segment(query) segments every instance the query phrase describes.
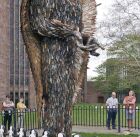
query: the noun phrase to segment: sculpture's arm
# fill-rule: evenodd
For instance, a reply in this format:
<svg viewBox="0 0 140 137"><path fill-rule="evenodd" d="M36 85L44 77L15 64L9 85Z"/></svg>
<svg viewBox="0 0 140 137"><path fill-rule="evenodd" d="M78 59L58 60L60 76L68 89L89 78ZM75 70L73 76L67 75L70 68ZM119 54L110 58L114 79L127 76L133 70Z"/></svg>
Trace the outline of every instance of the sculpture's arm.
<svg viewBox="0 0 140 137"><path fill-rule="evenodd" d="M31 28L33 31L41 36L53 37L51 36L62 38L69 36L73 36L73 31L74 31L76 26L79 26L82 16L82 10L81 3L80 5L77 1L74 7L74 4L72 7L72 4L70 0L64 0L63 2L54 0L31 0L30 5L30 9L29 11ZM73 15L73 20L72 18L70 15ZM78 21L76 21L76 20L80 20ZM60 4L57 3L62 3ZM74 15L72 14L75 13ZM77 24L75 23L77 22ZM68 9L65 9L66 8ZM75 18L75 21L74 19Z"/></svg>
<svg viewBox="0 0 140 137"><path fill-rule="evenodd" d="M105 49L101 46L99 44L95 39L94 36L90 35L92 36L89 36L88 40L85 46L83 43L83 38L82 34L78 31L74 31L74 35L76 36L76 42L78 47L82 50L90 51L94 50L94 51L98 49L99 48L101 48L103 50Z"/></svg>
<svg viewBox="0 0 140 137"><path fill-rule="evenodd" d="M63 38L66 37L75 35L73 33L73 28L66 24L65 24L58 20L54 20L54 19L52 20L46 19L44 24L43 22L44 21L40 19L40 20L37 25L37 30L35 30L38 34L42 36L46 36L51 37L51 36Z"/></svg>

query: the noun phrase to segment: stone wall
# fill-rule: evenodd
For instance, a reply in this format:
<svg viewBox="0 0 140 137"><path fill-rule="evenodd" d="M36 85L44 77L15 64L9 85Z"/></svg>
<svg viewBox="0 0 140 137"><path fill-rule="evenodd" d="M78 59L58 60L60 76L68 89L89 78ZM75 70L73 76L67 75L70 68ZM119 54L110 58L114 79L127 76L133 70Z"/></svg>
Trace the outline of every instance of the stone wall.
<svg viewBox="0 0 140 137"><path fill-rule="evenodd" d="M106 99L106 95L101 92L96 90L94 86L94 82L92 81L88 81L87 84L87 93L85 97L85 102L88 103L92 103L90 104L95 103L105 103Z"/></svg>
<svg viewBox="0 0 140 137"><path fill-rule="evenodd" d="M9 0L0 0L0 102L2 102L5 97L5 93L6 94L10 92L9 89Z"/></svg>
<svg viewBox="0 0 140 137"><path fill-rule="evenodd" d="M22 57L26 55L23 55L24 45L23 45L21 36L19 32L20 31L18 25L19 27L19 9L18 0L0 0L0 110L2 105L3 99L4 99L6 94L10 94L10 92L18 92L19 89L23 94L23 79L21 76L20 81L20 89L18 84L14 89L13 86L14 88L14 84L13 85L11 84L10 86L10 74L14 74L14 63L15 61L16 73L18 77L19 68L18 65L19 58L19 54L17 51L15 57L12 56L14 51L14 45L17 50L19 47L19 43L20 45L20 73L23 73L22 67L24 62L24 57ZM29 85L26 85L24 88L25 92L28 92L28 97L29 105L31 108L35 107L35 96L34 83L31 74L31 72L28 73L30 73L29 76ZM12 83L14 83L14 75L12 78L11 76ZM26 69L25 67L25 75L26 73L27 67ZM26 62L25 60L25 66L26 64L27 60ZM11 60L11 64L10 66L10 62ZM13 24L15 23L16 25ZM15 14L15 18L14 16Z"/></svg>

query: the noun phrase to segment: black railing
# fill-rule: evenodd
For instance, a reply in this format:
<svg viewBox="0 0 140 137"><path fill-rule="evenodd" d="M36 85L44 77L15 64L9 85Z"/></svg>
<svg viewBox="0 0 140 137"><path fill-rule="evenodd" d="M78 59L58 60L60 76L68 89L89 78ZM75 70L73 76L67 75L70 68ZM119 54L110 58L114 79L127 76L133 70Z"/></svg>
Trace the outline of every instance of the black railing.
<svg viewBox="0 0 140 137"><path fill-rule="evenodd" d="M43 122L39 123L38 124L37 110L35 109L27 109L23 111L22 112L15 109L15 110L7 112L3 111L0 112L0 124L3 125L4 125L4 121L6 113L9 113L9 115L12 115L12 119L11 126L15 129L21 128L21 127L25 129L26 130L38 129L42 128L42 123ZM7 127L8 125L8 118L7 120ZM42 118L41 120L42 121Z"/></svg>
<svg viewBox="0 0 140 137"><path fill-rule="evenodd" d="M88 126L105 127L107 122L108 112L109 108L105 106L78 106L78 105L73 107L72 117L73 121L73 125ZM129 111L132 111L134 118L132 118L133 120L133 124L132 128L139 129L140 129L140 108L138 106L134 108L126 108L126 107L119 104L117 110L116 108L117 112L116 123L116 127L118 127L118 132L120 132L121 128L126 128L128 127L127 120L127 112L130 113L132 113Z"/></svg>
<svg viewBox="0 0 140 137"><path fill-rule="evenodd" d="M84 126L93 126L102 127L106 127L107 119L108 115L108 108L105 106L77 106L79 105L73 106L72 118L73 124L73 125ZM12 125L14 128L15 129L22 127L26 130L39 129L43 128L43 114L44 112L42 111L41 123L38 123L37 110L35 109L26 109L25 111L21 112L14 110L12 112ZM120 132L121 128L127 128L128 126L126 116L126 111L130 111L123 107L125 106L119 105L117 109L116 126L118 128L118 132ZM135 115L133 122L133 127L131 128L140 129L140 109L139 107L135 107L134 111ZM0 124L3 125L4 125L4 118L5 114L4 111L1 111L0 114Z"/></svg>

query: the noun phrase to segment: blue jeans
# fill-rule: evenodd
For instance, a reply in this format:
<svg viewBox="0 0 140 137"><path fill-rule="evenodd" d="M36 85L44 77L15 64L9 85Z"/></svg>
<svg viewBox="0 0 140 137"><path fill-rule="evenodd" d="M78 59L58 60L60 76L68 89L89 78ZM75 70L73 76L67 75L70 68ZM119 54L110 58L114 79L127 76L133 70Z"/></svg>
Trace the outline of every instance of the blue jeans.
<svg viewBox="0 0 140 137"><path fill-rule="evenodd" d="M108 111L107 125L108 128L110 128L110 123L112 120L112 128L116 128L115 122L117 113L117 109L113 109L111 107Z"/></svg>

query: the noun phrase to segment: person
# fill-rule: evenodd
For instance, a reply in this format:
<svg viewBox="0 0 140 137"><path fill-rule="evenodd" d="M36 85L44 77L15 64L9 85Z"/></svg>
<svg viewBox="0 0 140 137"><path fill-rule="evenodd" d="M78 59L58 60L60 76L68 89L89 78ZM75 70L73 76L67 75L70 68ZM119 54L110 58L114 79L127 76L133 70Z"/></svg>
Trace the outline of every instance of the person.
<svg viewBox="0 0 140 137"><path fill-rule="evenodd" d="M110 129L110 123L112 119L112 129L116 129L115 121L116 119L118 104L118 99L116 97L116 93L114 92L112 92L112 96L107 99L106 103L108 110L107 108L108 113L107 122L107 127L110 131L111 127Z"/></svg>
<svg viewBox="0 0 140 137"><path fill-rule="evenodd" d="M24 112L22 112L26 109L26 105L23 103L24 99L23 97L20 97L19 102L17 103L18 117L18 126L19 128L23 128L23 121L24 119L23 120L24 116Z"/></svg>
<svg viewBox="0 0 140 137"><path fill-rule="evenodd" d="M129 91L129 95L124 98L123 104L125 105L126 113L126 117L128 124L128 131L132 131L132 129L131 129L133 125L133 120L135 116L135 107L136 99L134 91L130 90L132 91Z"/></svg>
<svg viewBox="0 0 140 137"><path fill-rule="evenodd" d="M8 130L9 130L11 125L12 119L12 112L14 108L15 105L14 105L13 101L10 100L10 96L8 95L6 95L6 99L3 103L4 115L4 121L5 133L7 129L6 127L7 123L8 120Z"/></svg>

